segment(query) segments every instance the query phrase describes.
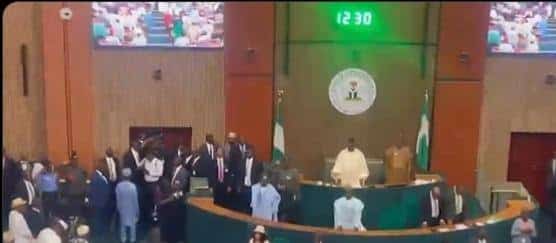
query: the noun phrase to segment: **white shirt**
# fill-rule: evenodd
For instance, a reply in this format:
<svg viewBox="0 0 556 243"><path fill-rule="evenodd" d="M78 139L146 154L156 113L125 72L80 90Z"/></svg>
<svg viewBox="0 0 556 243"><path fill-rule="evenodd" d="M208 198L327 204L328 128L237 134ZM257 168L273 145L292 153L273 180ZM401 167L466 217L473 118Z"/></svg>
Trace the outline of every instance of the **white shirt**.
<svg viewBox="0 0 556 243"><path fill-rule="evenodd" d="M458 215L462 213L463 211L463 199L461 194L455 194L454 196L455 210L455 214Z"/></svg>
<svg viewBox="0 0 556 243"><path fill-rule="evenodd" d="M57 234L57 233L50 228L43 228L45 229L41 230L37 237L36 242L37 243L62 243L61 239Z"/></svg>
<svg viewBox="0 0 556 243"><path fill-rule="evenodd" d="M137 167L139 167L143 165L143 161L139 159L139 153L133 148L131 148L131 151L135 161Z"/></svg>
<svg viewBox="0 0 556 243"><path fill-rule="evenodd" d="M439 202L437 198L434 198L432 192L430 192L431 208L431 217L435 218L439 217L440 212L439 207Z"/></svg>
<svg viewBox="0 0 556 243"><path fill-rule="evenodd" d="M486 239L480 239L479 238L478 243L487 243Z"/></svg>
<svg viewBox="0 0 556 243"><path fill-rule="evenodd" d="M35 191L33 186L32 183L27 180L23 180L24 184L25 184L28 198L28 204L31 205L35 196Z"/></svg>
<svg viewBox="0 0 556 243"><path fill-rule="evenodd" d="M552 162L552 168L551 166L552 170L553 176L556 176L556 159L553 159Z"/></svg>
<svg viewBox="0 0 556 243"><path fill-rule="evenodd" d="M365 230L365 228L361 222L362 212L364 208L362 201L354 197L348 199L344 196L334 201L334 223L335 228L341 227L344 229L357 229L361 231Z"/></svg>
<svg viewBox="0 0 556 243"><path fill-rule="evenodd" d="M213 158L214 160L214 148L213 144L207 143L206 142L207 148L208 153L212 160Z"/></svg>
<svg viewBox="0 0 556 243"><path fill-rule="evenodd" d="M143 161L145 169L149 173L145 173L145 174L144 178L146 182L157 182L159 179L163 174L164 161L157 158L155 158L151 161L145 158Z"/></svg>
<svg viewBox="0 0 556 243"><path fill-rule="evenodd" d="M173 185L176 177L179 171L180 171L182 167L181 163L175 170L171 180L171 184Z"/></svg>
<svg viewBox="0 0 556 243"><path fill-rule="evenodd" d="M95 170L95 171L105 182L106 183L108 184L108 180L107 179L99 170Z"/></svg>
<svg viewBox="0 0 556 243"><path fill-rule="evenodd" d="M40 163L34 163L33 166L31 176L32 174L32 178L35 182L36 180L36 178L39 173L44 169L44 166Z"/></svg>
<svg viewBox="0 0 556 243"><path fill-rule="evenodd" d="M114 159L111 157L106 157L106 161L108 168L108 174L110 181L114 182L115 180L116 182L117 176L116 167Z"/></svg>
<svg viewBox="0 0 556 243"><path fill-rule="evenodd" d="M251 181L251 171L253 162L253 158L251 157L246 159L246 171L244 179L244 185L247 186L251 186L252 182Z"/></svg>
<svg viewBox="0 0 556 243"><path fill-rule="evenodd" d="M13 210L9 213L9 229L13 235L14 239L14 243L32 243L33 241L33 237L31 232L25 219L22 214L17 211Z"/></svg>

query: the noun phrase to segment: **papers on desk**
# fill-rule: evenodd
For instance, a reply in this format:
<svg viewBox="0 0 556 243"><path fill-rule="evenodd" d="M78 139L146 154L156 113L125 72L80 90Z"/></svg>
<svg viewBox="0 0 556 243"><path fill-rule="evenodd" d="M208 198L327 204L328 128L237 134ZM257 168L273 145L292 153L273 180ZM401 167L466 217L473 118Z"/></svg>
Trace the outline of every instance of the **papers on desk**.
<svg viewBox="0 0 556 243"><path fill-rule="evenodd" d="M451 230L448 228L443 228L445 227L441 228L437 228L439 229L436 231L441 232L447 232Z"/></svg>
<svg viewBox="0 0 556 243"><path fill-rule="evenodd" d="M463 224L457 224L454 226L456 230L462 230L470 228L466 225L464 224Z"/></svg>

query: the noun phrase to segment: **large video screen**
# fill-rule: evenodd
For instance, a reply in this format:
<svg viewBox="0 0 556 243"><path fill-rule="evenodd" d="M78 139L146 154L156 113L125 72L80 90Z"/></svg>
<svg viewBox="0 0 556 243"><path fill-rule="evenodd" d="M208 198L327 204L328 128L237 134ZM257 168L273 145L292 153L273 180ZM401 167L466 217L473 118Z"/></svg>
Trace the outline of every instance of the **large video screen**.
<svg viewBox="0 0 556 243"><path fill-rule="evenodd" d="M488 48L491 53L556 53L556 2L491 2L490 19L488 34Z"/></svg>
<svg viewBox="0 0 556 243"><path fill-rule="evenodd" d="M92 9L93 14L92 23L92 35L96 47L165 47L188 48L223 48L224 18L223 14L224 10L223 2L92 2Z"/></svg>

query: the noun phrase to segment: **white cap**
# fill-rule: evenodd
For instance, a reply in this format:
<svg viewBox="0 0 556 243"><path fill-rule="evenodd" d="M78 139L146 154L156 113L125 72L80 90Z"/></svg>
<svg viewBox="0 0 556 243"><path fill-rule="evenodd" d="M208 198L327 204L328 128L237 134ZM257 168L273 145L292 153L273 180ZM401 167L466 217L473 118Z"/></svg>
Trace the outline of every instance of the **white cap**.
<svg viewBox="0 0 556 243"><path fill-rule="evenodd" d="M27 204L27 203L28 202L23 199L19 197L12 200L11 204L11 208L13 209Z"/></svg>
<svg viewBox="0 0 556 243"><path fill-rule="evenodd" d="M263 234L267 234L266 233L264 226L260 225L257 225L254 230L254 232Z"/></svg>
<svg viewBox="0 0 556 243"><path fill-rule="evenodd" d="M81 237L86 236L89 232L89 227L86 225L79 225L77 228L77 235Z"/></svg>

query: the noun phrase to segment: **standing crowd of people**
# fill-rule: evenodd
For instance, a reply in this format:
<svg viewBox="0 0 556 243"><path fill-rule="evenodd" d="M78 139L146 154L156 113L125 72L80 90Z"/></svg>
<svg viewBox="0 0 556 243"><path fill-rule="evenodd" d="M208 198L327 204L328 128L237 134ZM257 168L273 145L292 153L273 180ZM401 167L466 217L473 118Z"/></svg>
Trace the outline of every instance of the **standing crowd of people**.
<svg viewBox="0 0 556 243"><path fill-rule="evenodd" d="M273 173L265 172L261 161L256 159L253 147L234 133L230 133L224 144L218 145L211 134L207 134L204 143L197 149L191 150L181 145L174 151L169 152L164 148L161 135L147 137L144 133L132 142L130 147L120 159L115 154L112 148L107 148L103 157L95 162L95 169L90 174L85 171L80 163L76 152L72 152L69 160L56 167L47 159L37 162L28 162L25 158L17 162L3 150L3 215L9 215L3 219L9 226L9 232L17 242L70 242L85 242L91 228L91 238L99 242L110 242L111 236L117 236L121 242L137 242L138 231L148 232L155 227L159 229L161 241L171 243L185 241L186 206L183 199L188 192L190 177L206 177L213 192L214 203L222 207L252 215L259 218L276 221L291 221L292 215L287 215L288 209L280 206L282 195L287 201L296 199L286 188L287 181L292 179L292 175L282 168L276 170L286 173ZM41 235L50 239L57 235L57 241L40 241ZM283 180L285 174L288 179Z"/></svg>

